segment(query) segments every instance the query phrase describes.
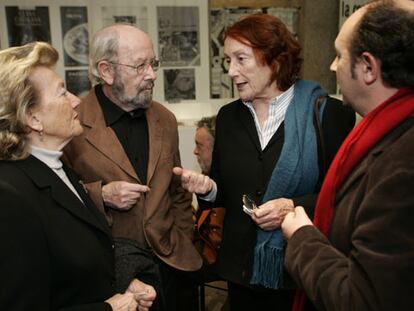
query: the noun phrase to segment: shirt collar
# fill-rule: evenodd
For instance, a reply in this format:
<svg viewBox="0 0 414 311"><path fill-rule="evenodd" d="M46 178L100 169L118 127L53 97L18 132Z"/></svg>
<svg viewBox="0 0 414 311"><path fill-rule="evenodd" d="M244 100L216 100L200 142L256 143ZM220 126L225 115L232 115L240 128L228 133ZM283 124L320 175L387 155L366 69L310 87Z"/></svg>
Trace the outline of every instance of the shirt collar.
<svg viewBox="0 0 414 311"><path fill-rule="evenodd" d="M292 84L292 86L284 92L279 95L275 97L270 101L269 105L275 105L280 102L284 102L286 98L293 97L294 88L294 84ZM251 101L245 102L246 101L242 101L244 105L245 105L250 108L253 108L253 105Z"/></svg>
<svg viewBox="0 0 414 311"><path fill-rule="evenodd" d="M98 84L95 88L95 93L99 103L101 106L106 124L107 126L111 126L119 120L125 115L128 115L133 118L139 118L145 115L145 109L138 108L130 112L126 112L117 105L110 100L104 93L102 89L102 85Z"/></svg>

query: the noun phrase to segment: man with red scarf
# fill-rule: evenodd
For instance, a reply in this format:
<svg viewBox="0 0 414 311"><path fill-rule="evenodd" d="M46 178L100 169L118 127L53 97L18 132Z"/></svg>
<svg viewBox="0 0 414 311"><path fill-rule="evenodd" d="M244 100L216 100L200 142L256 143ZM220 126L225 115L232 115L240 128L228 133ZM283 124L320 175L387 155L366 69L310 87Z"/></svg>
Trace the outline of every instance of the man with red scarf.
<svg viewBox="0 0 414 311"><path fill-rule="evenodd" d="M331 66L336 75L343 94L344 101L363 117L341 146L327 174L319 195L313 224L301 207L297 207L285 217L281 227L288 242L285 260L286 268L304 291L296 295L294 310L302 310L309 305L305 303L305 294L318 310L414 310L414 196L414 2L406 0L384 1L372 2L354 13L344 24L335 42L337 56Z"/></svg>

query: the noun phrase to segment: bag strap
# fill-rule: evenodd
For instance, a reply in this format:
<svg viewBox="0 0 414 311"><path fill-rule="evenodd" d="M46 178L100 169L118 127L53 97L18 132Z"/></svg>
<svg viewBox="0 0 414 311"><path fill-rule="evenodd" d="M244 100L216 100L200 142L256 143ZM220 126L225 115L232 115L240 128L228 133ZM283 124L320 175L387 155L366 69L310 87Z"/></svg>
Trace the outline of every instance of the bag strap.
<svg viewBox="0 0 414 311"><path fill-rule="evenodd" d="M314 113L315 125L316 133L318 144L320 148L321 154L320 152L321 162L321 173L324 177L326 173L328 168L327 165L326 152L325 141L323 136L323 132L320 113L321 108L324 103L324 102L329 97L325 96L318 96L315 101L314 106Z"/></svg>
<svg viewBox="0 0 414 311"><path fill-rule="evenodd" d="M200 228L201 228L202 225L209 215L211 211L211 209L206 209L208 210L203 210L200 215L200 216L197 221L197 227Z"/></svg>

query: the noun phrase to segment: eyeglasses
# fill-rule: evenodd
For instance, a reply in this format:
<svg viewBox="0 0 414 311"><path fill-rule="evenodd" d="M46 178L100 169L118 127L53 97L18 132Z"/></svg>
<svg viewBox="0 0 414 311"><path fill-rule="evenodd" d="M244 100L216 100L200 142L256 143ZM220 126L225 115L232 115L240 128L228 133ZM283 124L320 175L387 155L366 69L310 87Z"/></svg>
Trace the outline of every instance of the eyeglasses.
<svg viewBox="0 0 414 311"><path fill-rule="evenodd" d="M242 197L243 207L243 211L249 215L251 216L253 212L253 210L258 208L257 205L248 195L244 194Z"/></svg>
<svg viewBox="0 0 414 311"><path fill-rule="evenodd" d="M154 71L157 71L159 69L160 65L160 60L156 59L152 59L148 61L147 61L135 66L131 65L113 62L108 62L114 65L119 65L129 67L135 69L138 75L145 73L148 69L150 65Z"/></svg>

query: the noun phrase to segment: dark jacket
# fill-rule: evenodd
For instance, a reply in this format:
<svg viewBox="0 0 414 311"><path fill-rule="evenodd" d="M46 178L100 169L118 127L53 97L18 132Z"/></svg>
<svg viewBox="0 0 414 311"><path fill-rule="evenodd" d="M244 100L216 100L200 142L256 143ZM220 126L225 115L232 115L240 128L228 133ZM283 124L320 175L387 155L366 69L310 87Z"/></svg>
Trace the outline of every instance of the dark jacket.
<svg viewBox="0 0 414 311"><path fill-rule="evenodd" d="M253 249L256 243L257 225L242 210L242 195L247 194L258 203L260 203L266 190L271 174L280 155L284 140L284 129L283 122L266 147L262 152L253 117L249 110L241 101L237 100L221 108L217 117L216 128L216 136L214 148L211 176L217 182L218 194L215 204L226 208L223 237L216 268L219 275L225 279L238 284L248 285L251 275ZM355 115L353 111L343 106L340 101L330 98L325 106L322 124L323 139L325 147L325 155L329 164L333 156L348 133L353 128L355 121ZM293 198L296 204L304 205L308 211L312 212L318 190L315 188L315 193L301 198ZM323 177L323 171L320 177L321 181ZM322 153L321 147L318 154Z"/></svg>
<svg viewBox="0 0 414 311"><path fill-rule="evenodd" d="M7 311L28 310L77 310L111 310L110 305L103 302L114 294L112 287L114 275L112 242L109 230L103 217L90 200L76 178L70 170L65 169L68 177L81 197L85 206L51 169L32 155L22 161L0 161L0 233L2 250L0 256L0 272L2 283L0 293L0 308Z"/></svg>
<svg viewBox="0 0 414 311"><path fill-rule="evenodd" d="M414 300L412 296L414 292L414 193L413 189L414 171L414 120L409 120L391 132L376 145L353 170L337 193L329 240L313 226L302 227L290 238L286 252L285 265L290 273L306 291L318 310L370 311L395 310L414 310Z"/></svg>

